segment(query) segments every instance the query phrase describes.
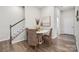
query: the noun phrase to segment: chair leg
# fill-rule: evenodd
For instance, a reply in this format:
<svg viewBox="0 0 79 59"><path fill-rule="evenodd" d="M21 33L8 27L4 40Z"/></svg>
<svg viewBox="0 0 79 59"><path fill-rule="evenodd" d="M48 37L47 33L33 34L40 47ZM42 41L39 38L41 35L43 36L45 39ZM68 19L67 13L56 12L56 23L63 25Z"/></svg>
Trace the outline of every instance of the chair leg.
<svg viewBox="0 0 79 59"><path fill-rule="evenodd" d="M31 46L32 49L37 52L37 46Z"/></svg>

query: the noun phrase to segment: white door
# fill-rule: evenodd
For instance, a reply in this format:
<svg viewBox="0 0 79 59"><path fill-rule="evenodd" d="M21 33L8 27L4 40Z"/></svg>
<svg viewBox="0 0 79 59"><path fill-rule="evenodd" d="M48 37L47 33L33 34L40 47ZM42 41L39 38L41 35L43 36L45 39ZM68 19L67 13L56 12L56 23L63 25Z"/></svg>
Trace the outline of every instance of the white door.
<svg viewBox="0 0 79 59"><path fill-rule="evenodd" d="M75 14L75 10L73 9L69 10L66 10L61 12L61 33L64 34L74 34L74 26Z"/></svg>

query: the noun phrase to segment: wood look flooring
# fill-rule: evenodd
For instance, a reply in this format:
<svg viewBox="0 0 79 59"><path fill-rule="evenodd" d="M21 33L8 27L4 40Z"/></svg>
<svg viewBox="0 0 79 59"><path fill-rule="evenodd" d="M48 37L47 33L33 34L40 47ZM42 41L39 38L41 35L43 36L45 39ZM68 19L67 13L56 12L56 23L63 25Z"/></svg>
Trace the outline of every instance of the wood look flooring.
<svg viewBox="0 0 79 59"><path fill-rule="evenodd" d="M76 41L74 40L76 40L74 36L70 35L59 35L57 38L53 39L52 40L53 44L52 42L51 46L46 45L45 43L40 45L36 47L36 49L31 48L33 47L28 46L27 42L26 41L22 41L11 45L9 45L9 41L1 42L0 43L0 52L76 52L77 51L76 46Z"/></svg>

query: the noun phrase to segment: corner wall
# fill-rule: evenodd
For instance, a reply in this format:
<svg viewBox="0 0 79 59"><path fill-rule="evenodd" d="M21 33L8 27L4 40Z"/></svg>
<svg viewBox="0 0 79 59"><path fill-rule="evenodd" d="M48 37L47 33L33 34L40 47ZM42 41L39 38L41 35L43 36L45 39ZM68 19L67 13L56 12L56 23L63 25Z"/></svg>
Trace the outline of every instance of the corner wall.
<svg viewBox="0 0 79 59"><path fill-rule="evenodd" d="M79 50L79 21L77 21L76 17L76 13L78 9L79 11L79 7L75 7L75 32L76 42L78 52Z"/></svg>
<svg viewBox="0 0 79 59"><path fill-rule="evenodd" d="M11 6L0 6L0 41L8 40L10 36L10 30L9 29L10 25L15 23L20 20L24 18L24 11L22 7L20 7L16 6L18 7L14 6L9 7ZM18 41L22 39L24 39L24 35L21 35L21 38L20 36L14 40L14 42ZM24 24L23 25L24 27Z"/></svg>

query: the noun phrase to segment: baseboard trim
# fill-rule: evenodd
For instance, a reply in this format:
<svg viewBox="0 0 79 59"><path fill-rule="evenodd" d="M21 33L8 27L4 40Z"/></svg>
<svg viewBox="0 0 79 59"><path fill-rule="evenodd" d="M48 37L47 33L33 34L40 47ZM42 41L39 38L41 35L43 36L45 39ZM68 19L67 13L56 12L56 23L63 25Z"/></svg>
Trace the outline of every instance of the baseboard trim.
<svg viewBox="0 0 79 59"><path fill-rule="evenodd" d="M13 39L12 44L17 43L21 41L24 41L26 39L22 39L20 40L16 40L14 41ZM11 40L8 38L5 39L1 39L0 42L7 41Z"/></svg>
<svg viewBox="0 0 79 59"><path fill-rule="evenodd" d="M26 40L24 39L20 40L12 41L12 45L13 44Z"/></svg>
<svg viewBox="0 0 79 59"><path fill-rule="evenodd" d="M8 38L4 38L2 39L0 38L1 39L0 42L5 41L10 39Z"/></svg>
<svg viewBox="0 0 79 59"><path fill-rule="evenodd" d="M55 37L51 37L54 39L58 36L53 36Z"/></svg>
<svg viewBox="0 0 79 59"><path fill-rule="evenodd" d="M76 36L74 34L59 34L62 35L69 35Z"/></svg>

